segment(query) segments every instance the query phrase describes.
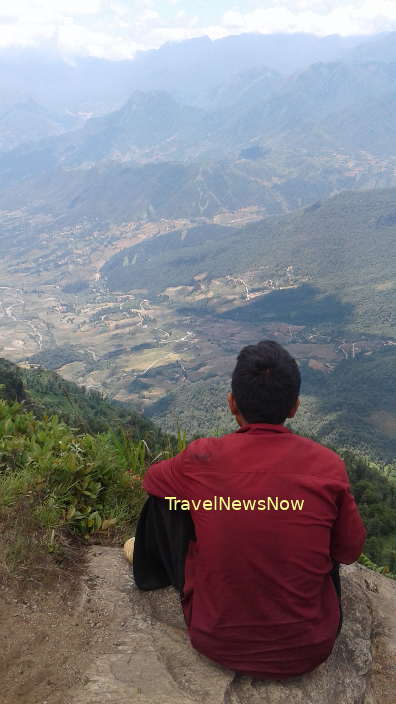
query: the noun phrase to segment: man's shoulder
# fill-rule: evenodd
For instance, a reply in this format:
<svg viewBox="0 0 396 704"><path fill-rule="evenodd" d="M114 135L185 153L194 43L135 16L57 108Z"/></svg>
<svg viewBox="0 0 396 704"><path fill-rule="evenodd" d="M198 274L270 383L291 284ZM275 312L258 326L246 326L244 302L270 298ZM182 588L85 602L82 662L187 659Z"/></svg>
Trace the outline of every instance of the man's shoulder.
<svg viewBox="0 0 396 704"><path fill-rule="evenodd" d="M345 468L344 462L340 455L334 450L311 438L292 433L293 440L295 444L296 448L300 449L303 453L315 458L322 463L339 471L344 472Z"/></svg>
<svg viewBox="0 0 396 704"><path fill-rule="evenodd" d="M191 441L188 445L186 449L186 455L191 459L195 458L199 460L205 459L207 455L212 453L215 448L221 446L223 438L219 437L202 437Z"/></svg>
<svg viewBox="0 0 396 704"><path fill-rule="evenodd" d="M308 471L321 472L325 469L328 474L340 476L345 476L345 465L343 460L337 452L313 439L291 432L283 434L292 445L291 451L297 461L302 462ZM211 460L215 460L227 453L236 451L234 442L237 434L235 431L218 437L205 437L196 439L189 443L186 452L186 459L201 464L209 463Z"/></svg>
<svg viewBox="0 0 396 704"><path fill-rule="evenodd" d="M219 458L232 451L232 438L236 436L234 432L220 436L212 436L199 438L190 442L187 447L184 454L185 460L189 463L197 463L201 466L213 462L217 462Z"/></svg>

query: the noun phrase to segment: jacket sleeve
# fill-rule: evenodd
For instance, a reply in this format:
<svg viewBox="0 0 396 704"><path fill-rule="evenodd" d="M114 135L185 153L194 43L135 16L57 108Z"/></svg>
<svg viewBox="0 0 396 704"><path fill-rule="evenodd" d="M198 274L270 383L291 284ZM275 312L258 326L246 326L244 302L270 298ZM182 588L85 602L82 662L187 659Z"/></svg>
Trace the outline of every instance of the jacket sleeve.
<svg viewBox="0 0 396 704"><path fill-rule="evenodd" d="M173 497L180 499L184 498L185 488L185 481L183 473L183 466L185 462L188 450L188 448L174 457L154 464L149 467L145 474L143 482L143 488L150 494L160 498Z"/></svg>
<svg viewBox="0 0 396 704"><path fill-rule="evenodd" d="M338 499L338 514L332 530L331 543L330 549L331 557L337 562L345 564L350 564L357 560L362 551L366 537L366 531L353 495L352 495L348 476L343 463L344 480L342 489Z"/></svg>

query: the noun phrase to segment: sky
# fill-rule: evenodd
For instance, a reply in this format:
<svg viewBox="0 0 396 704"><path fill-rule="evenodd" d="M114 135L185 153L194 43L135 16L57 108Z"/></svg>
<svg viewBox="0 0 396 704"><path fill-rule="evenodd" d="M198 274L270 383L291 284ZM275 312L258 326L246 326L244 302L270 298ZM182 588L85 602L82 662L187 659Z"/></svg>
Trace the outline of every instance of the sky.
<svg viewBox="0 0 396 704"><path fill-rule="evenodd" d="M11 0L0 0L0 47L19 46L54 46L66 55L89 55L114 59L133 58L137 51L156 48L169 41L177 41L205 35L215 39L229 35L250 32L270 33L277 32L305 32L323 36L331 34L350 35L365 35L385 31L396 30L396 0L345 0L339 3L332 0L226 0Z"/></svg>

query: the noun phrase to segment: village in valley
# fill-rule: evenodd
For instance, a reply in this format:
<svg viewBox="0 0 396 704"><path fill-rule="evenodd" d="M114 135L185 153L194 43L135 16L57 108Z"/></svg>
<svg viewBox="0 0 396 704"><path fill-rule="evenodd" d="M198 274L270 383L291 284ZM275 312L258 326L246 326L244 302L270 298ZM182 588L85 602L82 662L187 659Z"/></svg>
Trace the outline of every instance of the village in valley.
<svg viewBox="0 0 396 704"><path fill-rule="evenodd" d="M224 313L275 291L291 289L309 281L309 273L296 271L292 262L271 278L261 266L234 277L231 272L223 277L209 278L206 271L196 273L191 284L169 287L153 298L147 289L134 289L132 282L130 291L111 291L101 270L106 261L119 252L141 242L180 229L184 232L195 224L187 220L163 220L147 223L135 222L109 226L82 222L53 232L45 230L42 223L30 223L30 236L19 220L7 213L7 221L10 234L9 251L2 261L0 272L0 344L6 357L25 366L41 366L57 370L65 378L122 401L133 401L143 410L178 386L212 378L222 378L231 371L235 356L240 348L253 340L272 338L285 345L300 362L305 360L310 368L329 375L341 360L373 355L382 348L396 344L392 338L371 334L351 335L339 334L337 329L321 329L313 325L293 324L275 320L257 323L253 320L241 322L224 317ZM243 210L223 217L230 224L240 226L258 219L257 211ZM208 306L208 313L203 316L198 311L202 301ZM19 254L13 253L12 236Z"/></svg>

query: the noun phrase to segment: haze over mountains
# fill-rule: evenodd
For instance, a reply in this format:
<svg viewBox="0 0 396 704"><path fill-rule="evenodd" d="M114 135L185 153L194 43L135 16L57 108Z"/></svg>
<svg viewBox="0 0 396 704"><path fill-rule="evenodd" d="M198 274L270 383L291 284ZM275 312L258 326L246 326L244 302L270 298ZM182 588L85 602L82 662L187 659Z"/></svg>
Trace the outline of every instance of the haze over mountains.
<svg viewBox="0 0 396 704"><path fill-rule="evenodd" d="M258 35L233 36L213 41L207 37L166 44L157 50L138 53L134 60L124 61L108 61L91 57L63 56L55 49L49 48L41 50L3 49L0 53L0 85L2 100L7 104L13 104L30 97L49 109L89 112L108 111L122 105L134 90L165 90L175 95L183 102L197 102L230 77L259 66L266 66L287 75L318 61L331 61L339 58L351 49L363 43L363 53L368 51L363 37L342 38L337 36L322 38L311 35Z"/></svg>
<svg viewBox="0 0 396 704"><path fill-rule="evenodd" d="M335 442L338 437L389 457L394 450L396 419L388 377L396 361L394 240L396 233L396 33L367 38L314 37L307 35L244 35L213 41L205 38L169 45L122 63L83 58L69 61L27 52L3 52L0 58L0 83L5 101L0 116L0 303L0 340L9 359L50 366L73 380L100 389L122 400L132 400L168 427L176 421L193 432L210 430L201 414L194 418L192 407L210 405L220 425L225 422L222 407L217 405L239 346L266 335L288 345L304 367L309 390L302 425L304 432L317 420L317 435ZM327 390L327 407L321 394L345 374L349 379L348 399L357 399L360 379L371 359L382 384L364 423L359 422L363 406L351 403L349 418Z"/></svg>
<svg viewBox="0 0 396 704"><path fill-rule="evenodd" d="M120 218L210 216L225 210L256 206L262 214L282 213L347 188L389 187L395 184L395 92L396 62L390 61L393 34L350 49L355 40L321 39L300 35L278 38L288 49L277 69L260 64L264 57L275 64L275 37L243 36L214 42L204 39L168 46L138 57L131 65L130 79L125 79L125 63L106 68L123 76L123 85L139 86L119 109L89 120L76 131L78 117L56 117L31 101L14 106L0 117L0 144L6 152L0 158L1 207L8 209L24 208L29 212L37 212L37 207L58 216L61 211L71 223L77 218L94 216L96 192L101 192L100 217ZM300 70L284 75L286 55L297 55L299 63L339 53L337 62L316 62ZM105 184L110 180L119 195L115 213L106 198L114 199ZM168 184L184 196L169 199ZM199 86L201 78L207 89L204 98ZM210 81L219 80L223 70L223 83L210 86ZM233 62L225 67L232 46ZM178 91L166 79L177 81ZM381 46L386 60L379 61ZM185 53L186 61L175 60ZM106 81L101 95L106 98ZM165 201L158 194L164 189ZM81 69L82 80L88 77Z"/></svg>

